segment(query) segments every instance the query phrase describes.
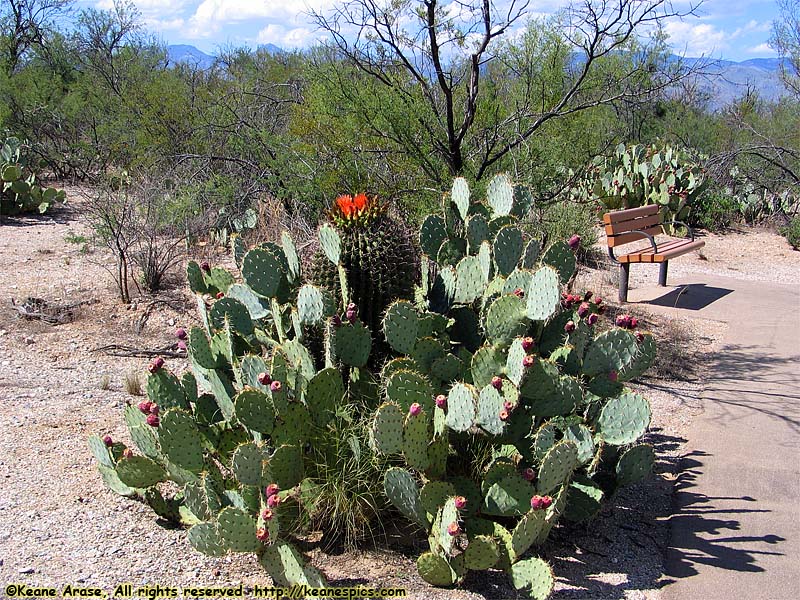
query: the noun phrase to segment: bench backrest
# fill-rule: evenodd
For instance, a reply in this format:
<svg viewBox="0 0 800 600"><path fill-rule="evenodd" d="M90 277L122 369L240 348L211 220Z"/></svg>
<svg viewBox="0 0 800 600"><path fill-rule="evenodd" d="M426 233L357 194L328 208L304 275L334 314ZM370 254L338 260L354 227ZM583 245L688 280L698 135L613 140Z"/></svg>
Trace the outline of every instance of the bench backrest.
<svg viewBox="0 0 800 600"><path fill-rule="evenodd" d="M653 204L636 208L616 211L604 214L603 218L608 246L613 247L632 242L647 239L637 233L630 233L634 231L641 231L653 236L663 233L658 205Z"/></svg>

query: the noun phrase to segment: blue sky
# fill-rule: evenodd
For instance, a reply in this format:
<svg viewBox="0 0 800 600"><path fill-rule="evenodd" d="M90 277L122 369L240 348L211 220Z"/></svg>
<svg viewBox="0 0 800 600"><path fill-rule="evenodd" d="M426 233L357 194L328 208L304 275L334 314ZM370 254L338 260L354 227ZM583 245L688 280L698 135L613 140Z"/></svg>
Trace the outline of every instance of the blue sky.
<svg viewBox="0 0 800 600"><path fill-rule="evenodd" d="M302 48L313 44L321 36L305 15L309 8L323 11L333 6L336 0L133 0L148 28L159 35L169 44L191 44L210 54L224 45L254 45L271 43L286 49ZM775 0L705 0L696 11L698 16L672 20L666 24L666 30L677 53L693 56L703 55L739 61L750 58L775 56L767 44L772 20L778 15ZM567 0L530 0L530 12L540 15L551 13L566 4ZM78 7L90 6L105 9L112 7L113 0L79 0ZM675 7L685 9L689 4L689 0L672 0Z"/></svg>

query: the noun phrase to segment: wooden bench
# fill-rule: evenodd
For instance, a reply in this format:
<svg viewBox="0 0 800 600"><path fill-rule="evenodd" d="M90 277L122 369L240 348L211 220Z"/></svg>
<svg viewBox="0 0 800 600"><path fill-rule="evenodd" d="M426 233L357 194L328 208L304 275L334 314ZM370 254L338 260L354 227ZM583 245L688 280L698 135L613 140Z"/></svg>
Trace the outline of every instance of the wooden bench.
<svg viewBox="0 0 800 600"><path fill-rule="evenodd" d="M668 261L674 258L705 246L703 241L695 240L693 232L689 226L679 221L671 221L670 223L685 226L689 237L684 239L674 238L657 242L655 236L664 233L658 205L649 205L636 208L606 213L603 218L607 240L609 257L620 266L619 302L627 302L629 272L631 263L660 263L659 286L666 286ZM615 256L614 250L620 246L634 242L646 240L650 244L630 251L623 255Z"/></svg>

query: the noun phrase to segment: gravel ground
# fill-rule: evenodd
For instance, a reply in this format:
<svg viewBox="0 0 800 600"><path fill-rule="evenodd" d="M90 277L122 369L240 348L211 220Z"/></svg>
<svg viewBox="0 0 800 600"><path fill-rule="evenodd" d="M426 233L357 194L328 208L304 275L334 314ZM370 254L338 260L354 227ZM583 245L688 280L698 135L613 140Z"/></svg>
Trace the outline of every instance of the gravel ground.
<svg viewBox="0 0 800 600"><path fill-rule="evenodd" d="M182 292L173 292L163 304L152 305L152 298L141 298L128 308L117 303L108 273L109 259L103 252L81 253L80 246L64 242L68 234L88 234L77 212L63 211L54 217L19 220L0 226L0 288L6 292L0 312L0 584L99 586L109 591L119 583L183 586L269 584L269 580L251 556L236 555L215 559L193 552L182 532L159 525L148 507L114 495L103 486L85 442L90 433L106 433L126 441L122 412L125 403L137 400L126 392L122 381L133 372L142 375L148 359L111 357L91 350L109 343L160 349L174 342L169 335L175 326L195 323L191 300ZM659 369L637 385L653 402L654 418L649 437L659 451L658 474L646 483L621 492L590 525L559 527L543 550L559 578L555 598L658 598L664 548L668 540L671 488L687 422L697 410L695 400L702 385L703 365L723 331L720 323L663 319L656 322L639 313L661 339L676 341L659 345ZM435 590L417 577L413 550L397 547L332 555L312 552L315 564L340 585L405 586L413 598L508 598L517 596L502 574L472 575L459 590ZM782 237L758 231L707 237L706 260L691 258L675 262L674 272L727 272L734 263L737 277L769 277L781 282L798 274L799 255L783 248ZM56 326L19 319L7 300L21 301L30 296L45 299L51 304L92 303L75 309L74 321ZM609 298L615 297L611 271L585 271L581 277ZM647 269L634 269L633 286L647 281ZM765 270L763 256L768 252L773 261ZM690 356L681 351L688 344L697 350ZM169 366L183 368L176 359Z"/></svg>

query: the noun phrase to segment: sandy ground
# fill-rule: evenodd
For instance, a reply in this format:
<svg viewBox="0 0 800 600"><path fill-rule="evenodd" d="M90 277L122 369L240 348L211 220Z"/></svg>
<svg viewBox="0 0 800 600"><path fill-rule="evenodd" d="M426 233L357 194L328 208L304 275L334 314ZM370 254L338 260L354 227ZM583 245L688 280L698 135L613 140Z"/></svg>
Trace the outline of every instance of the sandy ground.
<svg viewBox="0 0 800 600"><path fill-rule="evenodd" d="M70 235L90 235L75 207L44 218L20 219L0 227L0 349L0 584L99 586L109 592L119 583L172 585L265 585L270 581L251 556L236 555L215 559L195 553L186 540L184 531L161 527L148 507L114 495L103 486L85 442L90 433L109 434L124 441L127 437L121 414L125 403L138 400L125 392L125 377L143 377L148 358L118 358L93 350L111 344L157 349L172 345L174 327L194 324L193 302L181 288L158 298L140 297L128 308L117 302L108 268L110 257L100 250L84 254L80 245L64 241ZM553 564L558 580L555 598L658 598L662 577L663 552L668 540L672 483L687 424L698 409L695 400L702 385L704 363L723 331L721 323L649 318L640 308L638 312L661 339L657 369L637 385L653 403L654 418L648 437L660 453L657 474L648 481L619 493L592 524L559 526L542 552ZM400 586L418 598L505 598L518 596L502 574L472 574L459 590L437 590L422 582L414 568L414 549L389 547L334 555L312 552L314 563L339 585ZM674 263L673 274L712 271L777 281L797 276L800 259L779 236L763 231L744 231L724 236L706 236L705 260L692 255ZM57 326L19 319L9 300L23 301L28 297L43 298L53 306L88 302L74 310L73 320ZM615 297L614 271L585 270L580 279L610 299ZM634 269L631 286L643 285L654 277L657 267ZM177 371L186 367L179 358L169 362Z"/></svg>

